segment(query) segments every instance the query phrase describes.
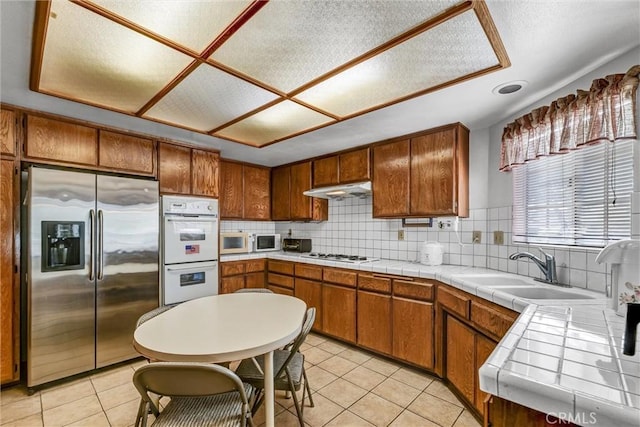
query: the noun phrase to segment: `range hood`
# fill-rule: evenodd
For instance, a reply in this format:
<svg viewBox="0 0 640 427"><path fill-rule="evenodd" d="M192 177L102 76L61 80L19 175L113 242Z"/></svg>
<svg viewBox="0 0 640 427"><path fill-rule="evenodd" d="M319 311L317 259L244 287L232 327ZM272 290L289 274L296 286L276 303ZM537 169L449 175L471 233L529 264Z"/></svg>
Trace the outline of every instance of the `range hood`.
<svg viewBox="0 0 640 427"><path fill-rule="evenodd" d="M337 185L339 186L322 187L313 189L303 192L304 195L318 198L340 200L349 197L365 198L371 195L371 181L365 181L365 182Z"/></svg>

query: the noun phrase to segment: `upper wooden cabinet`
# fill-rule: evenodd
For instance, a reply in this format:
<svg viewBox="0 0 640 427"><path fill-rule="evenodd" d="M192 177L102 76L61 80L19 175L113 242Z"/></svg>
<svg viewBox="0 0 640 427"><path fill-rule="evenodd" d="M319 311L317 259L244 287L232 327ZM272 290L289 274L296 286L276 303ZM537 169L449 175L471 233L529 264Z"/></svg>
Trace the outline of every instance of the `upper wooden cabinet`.
<svg viewBox="0 0 640 427"><path fill-rule="evenodd" d="M98 166L98 129L68 122L56 120L38 116L28 115L27 120L26 137L24 151L24 158L40 161L91 166Z"/></svg>
<svg viewBox="0 0 640 427"><path fill-rule="evenodd" d="M114 132L100 130L99 135L99 166L106 168L122 171L129 171L133 173L140 174L155 175L156 155L155 144L153 140Z"/></svg>
<svg viewBox="0 0 640 427"><path fill-rule="evenodd" d="M312 163L309 161L272 169L272 220L299 220L306 221L308 220L319 221L328 219L328 201L323 199L314 198L303 195L303 192L311 189L312 169Z"/></svg>
<svg viewBox="0 0 640 427"><path fill-rule="evenodd" d="M100 129L71 122L35 115L27 114L26 131L23 159L35 162L48 163L89 168L93 170L100 170L121 172L138 175L156 176L156 145L153 139Z"/></svg>
<svg viewBox="0 0 640 427"><path fill-rule="evenodd" d="M178 194L204 196L217 198L219 194L219 153L192 148L169 143L159 143L159 174L160 192L166 194Z"/></svg>
<svg viewBox="0 0 640 427"><path fill-rule="evenodd" d="M409 138L373 147L373 217L420 217L454 215L464 217L468 216L468 174L469 130L460 124L456 124L414 135Z"/></svg>
<svg viewBox="0 0 640 427"><path fill-rule="evenodd" d="M199 196L215 197L216 199L219 195L219 153L197 149L192 149L191 160L191 194Z"/></svg>
<svg viewBox="0 0 640 427"><path fill-rule="evenodd" d="M17 119L15 111L6 109L1 109L0 122L0 154L11 156L15 156L17 152L16 147L16 140L17 130L16 121Z"/></svg>
<svg viewBox="0 0 640 427"><path fill-rule="evenodd" d="M269 168L222 160L220 164L220 214L223 219L269 220L271 212L270 181L270 172Z"/></svg>
<svg viewBox="0 0 640 427"><path fill-rule="evenodd" d="M313 161L313 186L317 187L341 184L355 182L367 181L371 179L369 157L370 149L366 147L364 148L347 152Z"/></svg>

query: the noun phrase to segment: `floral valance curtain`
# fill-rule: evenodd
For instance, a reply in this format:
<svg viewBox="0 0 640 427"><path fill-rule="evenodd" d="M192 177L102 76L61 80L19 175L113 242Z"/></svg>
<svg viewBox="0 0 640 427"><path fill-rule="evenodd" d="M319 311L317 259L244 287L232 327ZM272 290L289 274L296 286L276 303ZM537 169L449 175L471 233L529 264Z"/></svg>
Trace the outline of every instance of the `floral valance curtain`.
<svg viewBox="0 0 640 427"><path fill-rule="evenodd" d="M640 65L635 65L625 74L614 74L593 81L589 91L579 90L574 94L553 101L551 105L538 108L508 124L503 131L500 164L500 171L508 171L519 165L542 156L564 153L570 150L578 149L582 146L603 141L612 141L636 138L636 91L639 83Z"/></svg>

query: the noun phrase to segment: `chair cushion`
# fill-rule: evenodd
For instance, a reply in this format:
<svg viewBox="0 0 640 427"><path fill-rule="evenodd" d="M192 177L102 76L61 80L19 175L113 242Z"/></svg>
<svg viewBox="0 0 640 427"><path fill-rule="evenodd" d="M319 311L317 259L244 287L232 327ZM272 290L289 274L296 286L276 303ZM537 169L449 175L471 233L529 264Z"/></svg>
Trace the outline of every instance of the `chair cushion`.
<svg viewBox="0 0 640 427"><path fill-rule="evenodd" d="M242 401L238 392L229 392L213 396L199 397L173 397L152 425L156 427L184 427L207 426L226 427L242 425ZM248 399L250 400L254 389L252 385L244 383L244 388Z"/></svg>
<svg viewBox="0 0 640 427"><path fill-rule="evenodd" d="M257 368L251 359L245 359L240 364L236 370L236 374L245 382L253 385L258 388L264 388L264 382L263 375ZM288 367L295 390L299 390L302 383L302 374L304 362L304 357L301 353L297 352L290 361ZM273 355L274 363L274 373L277 373L282 367L290 353L289 351L283 350L276 350ZM284 374L274 381L274 388L278 390L289 390L286 374ZM255 358L264 373L264 357L260 356Z"/></svg>

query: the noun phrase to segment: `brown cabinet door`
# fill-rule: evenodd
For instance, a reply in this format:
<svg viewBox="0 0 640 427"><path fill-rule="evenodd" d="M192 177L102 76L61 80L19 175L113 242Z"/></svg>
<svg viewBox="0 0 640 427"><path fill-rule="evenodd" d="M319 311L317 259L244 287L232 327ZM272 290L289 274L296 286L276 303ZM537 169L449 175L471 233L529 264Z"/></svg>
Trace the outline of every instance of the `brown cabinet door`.
<svg viewBox="0 0 640 427"><path fill-rule="evenodd" d="M244 209L243 218L251 220L269 220L271 213L270 180L270 169L244 165Z"/></svg>
<svg viewBox="0 0 640 427"><path fill-rule="evenodd" d="M475 349L476 347L475 356L475 399L474 403L477 410L484 415L484 400L488 394L482 391L479 386L479 375L478 371L480 368L488 358L496 346L498 344L480 334L476 334Z"/></svg>
<svg viewBox="0 0 640 427"><path fill-rule="evenodd" d="M336 156L329 157L313 161L313 186L316 187L334 185L339 184L339 157Z"/></svg>
<svg viewBox="0 0 640 427"><path fill-rule="evenodd" d="M220 217L223 219L237 219L243 217L243 202L244 198L243 177L243 166L241 163L222 161L220 163Z"/></svg>
<svg viewBox="0 0 640 427"><path fill-rule="evenodd" d="M312 329L318 331L323 331L322 314L322 283L318 281L298 278L295 278L295 288L294 295L305 302L308 308L315 307L316 309L316 318Z"/></svg>
<svg viewBox="0 0 640 427"><path fill-rule="evenodd" d="M239 276L226 277L222 278L220 282L220 294L232 293L239 289L241 289L245 287L244 275L237 275Z"/></svg>
<svg viewBox="0 0 640 427"><path fill-rule="evenodd" d="M475 396L475 376L475 332L449 314L446 317L446 329L445 352L446 356L445 365L445 376L455 387L469 402L473 403Z"/></svg>
<svg viewBox="0 0 640 427"><path fill-rule="evenodd" d="M323 331L326 333L353 343L356 341L356 290L337 286L329 285L325 283L322 287L322 301Z"/></svg>
<svg viewBox="0 0 640 427"><path fill-rule="evenodd" d="M392 354L391 304L391 296L372 293L362 291L358 291L357 310L357 344L386 354Z"/></svg>
<svg viewBox="0 0 640 427"><path fill-rule="evenodd" d="M434 366L434 308L432 303L401 298L393 297L393 356L432 370Z"/></svg>
<svg viewBox="0 0 640 427"><path fill-rule="evenodd" d="M290 203L290 196L291 192L290 175L291 168L287 166L272 169L272 193L271 214L272 220L288 220L291 218Z"/></svg>
<svg viewBox="0 0 640 427"><path fill-rule="evenodd" d="M220 272L222 277L237 275L245 273L245 261L228 261L220 263Z"/></svg>
<svg viewBox="0 0 640 427"><path fill-rule="evenodd" d="M311 161L297 164L291 166L291 220L305 220L312 219L312 198L304 195L303 192L309 190L311 187Z"/></svg>
<svg viewBox="0 0 640 427"><path fill-rule="evenodd" d="M217 198L219 195L219 153L195 149L192 149L191 170L192 194L197 195Z"/></svg>
<svg viewBox="0 0 640 427"><path fill-rule="evenodd" d="M245 279L245 288L264 288L266 283L265 282L265 272L254 272L246 274Z"/></svg>
<svg viewBox="0 0 640 427"><path fill-rule="evenodd" d="M128 172L149 175L155 174L155 162L156 154L153 140L101 130L99 134L99 166L106 168Z"/></svg>
<svg viewBox="0 0 640 427"><path fill-rule="evenodd" d="M84 126L37 116L28 115L25 148L25 157L43 160L48 160L59 163L76 164L91 166L97 166L97 130Z"/></svg>
<svg viewBox="0 0 640 427"><path fill-rule="evenodd" d="M183 194L188 195L191 191L191 148L165 143L159 143L159 185L161 193Z"/></svg>
<svg viewBox="0 0 640 427"><path fill-rule="evenodd" d="M14 305L19 296L15 294L16 289L14 279L14 197L15 193L14 176L14 160L0 160L0 316L0 345L0 383L6 383L19 379L18 363L17 358L18 342L16 334L19 320Z"/></svg>
<svg viewBox="0 0 640 427"><path fill-rule="evenodd" d="M16 156L16 115L14 111L10 110L2 109L0 113L0 153L5 155Z"/></svg>
<svg viewBox="0 0 640 427"><path fill-rule="evenodd" d="M455 128L411 139L411 188L410 192L411 196L410 211L411 215L430 214L454 214L457 195L456 187L455 136Z"/></svg>
<svg viewBox="0 0 640 427"><path fill-rule="evenodd" d="M371 179L370 166L370 150L369 147L345 153L339 155L339 183L345 183L367 181Z"/></svg>
<svg viewBox="0 0 640 427"><path fill-rule="evenodd" d="M396 142L377 146L373 148L373 178L372 182L373 198L373 217L388 217L409 215L409 188L410 166L409 158L410 152L410 143L408 139Z"/></svg>

